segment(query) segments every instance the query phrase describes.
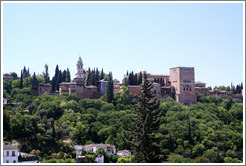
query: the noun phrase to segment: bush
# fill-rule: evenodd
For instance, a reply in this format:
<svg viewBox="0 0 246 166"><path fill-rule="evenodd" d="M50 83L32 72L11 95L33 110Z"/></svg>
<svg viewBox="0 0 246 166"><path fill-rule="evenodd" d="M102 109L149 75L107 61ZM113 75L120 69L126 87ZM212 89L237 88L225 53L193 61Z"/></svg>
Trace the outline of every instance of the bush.
<svg viewBox="0 0 246 166"><path fill-rule="evenodd" d="M203 144L198 144L194 146L192 150L192 154L194 157L198 156L202 156L203 152L204 152L205 148Z"/></svg>
<svg viewBox="0 0 246 166"><path fill-rule="evenodd" d="M237 158L225 157L224 159L224 163L242 163L242 161Z"/></svg>
<svg viewBox="0 0 246 166"><path fill-rule="evenodd" d="M168 163L193 163L193 160L189 158L184 158L183 156L176 154L172 155L171 154L168 158Z"/></svg>
<svg viewBox="0 0 246 166"><path fill-rule="evenodd" d="M202 156L200 157L196 157L194 161L197 163L210 163L210 160L209 159Z"/></svg>
<svg viewBox="0 0 246 166"><path fill-rule="evenodd" d="M67 159L71 159L71 155L67 154L65 158Z"/></svg>
<svg viewBox="0 0 246 166"><path fill-rule="evenodd" d="M226 156L229 157L235 158L237 155L235 152L236 151L230 150L229 149L226 153Z"/></svg>

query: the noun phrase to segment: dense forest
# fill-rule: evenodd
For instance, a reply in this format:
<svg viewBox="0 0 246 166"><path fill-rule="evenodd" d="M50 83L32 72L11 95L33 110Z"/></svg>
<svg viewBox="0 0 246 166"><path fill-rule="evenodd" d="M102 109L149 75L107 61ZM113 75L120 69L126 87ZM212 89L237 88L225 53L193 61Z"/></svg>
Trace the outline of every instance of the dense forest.
<svg viewBox="0 0 246 166"><path fill-rule="evenodd" d="M84 145L94 143L104 143L116 145L117 150L127 149L133 151L133 156L126 158L119 158L115 156L110 157L105 154L105 162L133 162L134 152L134 147L130 141L134 141L134 119L138 115L139 109L139 100L132 98L128 90L127 86L123 86L122 91L112 96L111 101L107 100L107 96L103 96L99 99L85 99L79 100L76 95L65 93L61 95L47 95L37 96L33 95L33 88L37 83L46 82L44 76L30 76L28 68L28 75L24 72L22 72L23 81L22 88L20 79L10 80L4 80L4 97L9 99L8 104L4 106L3 113L3 131L4 141L9 142L19 147L20 151L37 155L45 162L75 162L75 156L74 145ZM175 163L202 163L206 162L217 163L230 163L243 161L243 104L236 102L230 98L224 99L218 98L214 96L205 96L198 94L198 103L187 106L177 102L170 98L160 101L158 105L153 112L157 118L159 125L153 134L154 140L153 145L158 148L157 154L160 162ZM93 154L86 154L87 159L94 158ZM96 77L98 77L98 70L92 70Z"/></svg>

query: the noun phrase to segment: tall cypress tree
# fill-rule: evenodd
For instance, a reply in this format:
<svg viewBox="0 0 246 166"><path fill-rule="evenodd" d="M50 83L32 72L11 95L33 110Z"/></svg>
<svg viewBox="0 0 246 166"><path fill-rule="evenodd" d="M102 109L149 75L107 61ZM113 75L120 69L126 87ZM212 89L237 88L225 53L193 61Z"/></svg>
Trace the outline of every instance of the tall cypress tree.
<svg viewBox="0 0 246 166"><path fill-rule="evenodd" d="M52 81L52 91L55 91L56 87L56 83L55 76L53 76Z"/></svg>
<svg viewBox="0 0 246 166"><path fill-rule="evenodd" d="M112 103L113 99L113 95L114 97L113 92L113 79L112 72L109 72L108 78L106 86L106 98L108 103Z"/></svg>
<svg viewBox="0 0 246 166"><path fill-rule="evenodd" d="M135 118L133 118L134 124L134 126L132 130L133 137L133 141L131 142L133 146L133 150L135 154L134 159L133 157L133 162L140 163L152 163L159 162L159 148L153 143L156 141L155 136L160 124L156 114L155 110L159 108L159 103L151 90L153 86L151 82L147 80L147 77L145 72L143 76L144 77L143 82L141 86L141 92L137 100L138 100L137 109L137 114Z"/></svg>
<svg viewBox="0 0 246 166"><path fill-rule="evenodd" d="M59 68L57 64L55 71L55 80L56 82L59 74Z"/></svg>
<svg viewBox="0 0 246 166"><path fill-rule="evenodd" d="M23 78L26 78L27 76L27 71L25 66L24 65L23 72Z"/></svg>
<svg viewBox="0 0 246 166"><path fill-rule="evenodd" d="M133 85L133 73L132 71L129 75L128 79L128 83L129 85Z"/></svg>
<svg viewBox="0 0 246 166"><path fill-rule="evenodd" d="M86 82L86 86L87 86L91 85L91 71L89 67L88 69Z"/></svg>
<svg viewBox="0 0 246 166"><path fill-rule="evenodd" d="M100 80L104 79L104 75L103 68L102 69L100 77Z"/></svg>
<svg viewBox="0 0 246 166"><path fill-rule="evenodd" d="M65 69L62 73L62 82L65 82L66 80L66 71Z"/></svg>
<svg viewBox="0 0 246 166"><path fill-rule="evenodd" d="M135 73L134 78L134 85L138 85L138 80L137 73Z"/></svg>
<svg viewBox="0 0 246 166"><path fill-rule="evenodd" d="M21 73L20 84L20 89L24 88L23 87L23 73L21 69Z"/></svg>
<svg viewBox="0 0 246 166"><path fill-rule="evenodd" d="M56 86L55 90L59 90L59 83L63 82L62 81L62 74L61 69L58 74L58 76L56 81L56 85L55 88Z"/></svg>
<svg viewBox="0 0 246 166"><path fill-rule="evenodd" d="M43 74L45 81L45 83L49 83L50 81L48 70L48 66L49 65L45 64L45 72L44 70Z"/></svg>
<svg viewBox="0 0 246 166"><path fill-rule="evenodd" d="M140 72L138 79L138 84L139 86L142 82L142 72Z"/></svg>
<svg viewBox="0 0 246 166"><path fill-rule="evenodd" d="M32 90L36 91L38 89L38 85L37 78L35 72L34 73L32 77Z"/></svg>
<svg viewBox="0 0 246 166"><path fill-rule="evenodd" d="M92 74L91 78L92 82L92 85L95 86L95 81L96 83L95 78L96 80L95 73L95 67L93 71L92 69Z"/></svg>
<svg viewBox="0 0 246 166"><path fill-rule="evenodd" d="M96 69L96 74L95 79L96 77L96 84L99 80L99 72L97 67Z"/></svg>
<svg viewBox="0 0 246 166"><path fill-rule="evenodd" d="M71 78L69 69L67 67L66 76L65 82L71 82Z"/></svg>

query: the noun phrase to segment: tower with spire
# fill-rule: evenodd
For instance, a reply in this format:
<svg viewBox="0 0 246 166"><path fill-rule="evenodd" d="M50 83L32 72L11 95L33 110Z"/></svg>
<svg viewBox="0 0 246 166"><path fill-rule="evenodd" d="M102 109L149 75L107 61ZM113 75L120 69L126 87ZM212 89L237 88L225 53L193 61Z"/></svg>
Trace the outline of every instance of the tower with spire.
<svg viewBox="0 0 246 166"><path fill-rule="evenodd" d="M83 62L81 58L80 56L77 62L77 73L75 75L76 78L83 78L83 70L84 72L83 67Z"/></svg>
<svg viewBox="0 0 246 166"><path fill-rule="evenodd" d="M75 75L74 81L72 81L78 83L76 84L84 85L85 83L85 81L87 74L86 70L83 68L83 62L81 58L81 56L79 56L79 58L77 62L77 73Z"/></svg>

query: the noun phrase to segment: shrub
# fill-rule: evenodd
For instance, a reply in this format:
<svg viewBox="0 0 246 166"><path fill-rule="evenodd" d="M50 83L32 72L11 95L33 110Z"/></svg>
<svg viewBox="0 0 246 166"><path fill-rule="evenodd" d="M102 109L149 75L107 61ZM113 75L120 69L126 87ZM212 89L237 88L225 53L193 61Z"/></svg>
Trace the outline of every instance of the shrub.
<svg viewBox="0 0 246 166"><path fill-rule="evenodd" d="M209 159L202 156L201 157L197 157L193 160L197 163L210 163L210 160Z"/></svg>

